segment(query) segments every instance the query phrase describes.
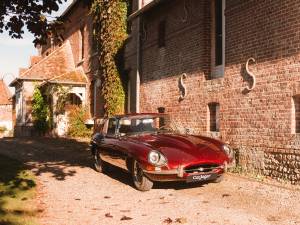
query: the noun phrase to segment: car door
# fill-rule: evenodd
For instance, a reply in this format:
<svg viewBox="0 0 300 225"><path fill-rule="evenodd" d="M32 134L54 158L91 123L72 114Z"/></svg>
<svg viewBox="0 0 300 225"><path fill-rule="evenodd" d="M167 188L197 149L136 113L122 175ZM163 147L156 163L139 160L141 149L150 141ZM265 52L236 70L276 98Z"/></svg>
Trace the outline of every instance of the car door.
<svg viewBox="0 0 300 225"><path fill-rule="evenodd" d="M101 146L101 159L113 165L126 169L126 155L123 150L120 144L120 138L118 134L119 119L115 118L111 118L108 122L107 133L105 137Z"/></svg>

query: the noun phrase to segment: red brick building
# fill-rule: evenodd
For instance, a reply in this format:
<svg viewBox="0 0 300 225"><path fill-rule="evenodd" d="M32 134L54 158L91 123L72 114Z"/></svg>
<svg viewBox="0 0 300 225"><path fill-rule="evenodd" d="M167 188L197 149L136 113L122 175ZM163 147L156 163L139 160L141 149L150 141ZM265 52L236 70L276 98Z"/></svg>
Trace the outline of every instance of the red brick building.
<svg viewBox="0 0 300 225"><path fill-rule="evenodd" d="M218 137L229 143L237 151L239 163L249 170L255 170L272 177L289 180L293 183L300 183L300 34L300 2L296 0L258 0L253 1L225 0L173 0L143 1L133 0L133 12L129 19L133 26L126 50L126 65L130 73L131 111L152 112L162 107L170 114L183 131L187 128L193 133Z"/></svg>
<svg viewBox="0 0 300 225"><path fill-rule="evenodd" d="M16 114L16 135L31 136L34 132L32 121L32 98L35 85L53 85L58 84L70 88L71 99L80 99L75 102L81 102L86 106L90 113L91 118L93 117L100 116L101 112L99 86L100 79L97 79L97 53L93 48L92 25L92 19L89 13L88 1L80 1L74 0L61 16L63 23L63 28L58 37L53 38L49 37L47 45L38 46L39 55L30 57L30 63L29 68L24 68L20 69L19 77L10 84L16 88L15 102ZM54 126L58 127L61 119L54 120ZM53 102L52 108L55 108L55 102L58 100L54 97L51 102ZM57 133L65 134L64 132L57 129ZM96 98L93 96L99 96Z"/></svg>
<svg viewBox="0 0 300 225"><path fill-rule="evenodd" d="M0 137L4 135L6 133L12 130L12 107L11 94L8 88L4 82L3 79L0 78L0 126L1 130L0 133ZM2 130L4 131L5 129L5 132L2 132Z"/></svg>
<svg viewBox="0 0 300 225"><path fill-rule="evenodd" d="M29 136L34 133L32 118L32 98L35 85L41 86L46 85L54 85L59 84L70 89L70 99L75 99L76 104L79 102L83 103L89 110L92 116L96 115L95 111L96 105L92 99L94 95L99 95L94 87L97 84L95 66L95 57L98 53L93 50L92 26L88 5L83 1L73 1L71 4L61 16L63 23L63 29L59 37L53 38L50 37L48 43L38 48L39 55L30 57L30 63L29 67L20 69L19 77L10 84L16 88L15 100L16 122L15 131L16 135ZM52 108L54 107L57 100L54 95L51 101L53 103ZM60 123L60 119L54 120L54 126L57 127ZM56 133L64 134L66 132L58 130ZM96 103L99 98L94 98Z"/></svg>

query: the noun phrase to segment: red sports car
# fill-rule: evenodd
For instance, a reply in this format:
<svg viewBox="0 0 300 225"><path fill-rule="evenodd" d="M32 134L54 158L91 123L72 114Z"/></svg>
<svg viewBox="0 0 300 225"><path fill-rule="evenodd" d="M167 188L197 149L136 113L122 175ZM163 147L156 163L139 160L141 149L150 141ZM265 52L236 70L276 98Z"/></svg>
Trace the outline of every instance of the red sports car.
<svg viewBox="0 0 300 225"><path fill-rule="evenodd" d="M95 159L95 167L97 171L102 172L110 164L124 169L132 174L133 182L136 188L141 191L146 191L152 188L153 182L160 181L177 181L196 182L211 181L218 182L222 180L222 175L226 170L227 164L231 162L233 157L233 153L230 147L222 142L208 137L184 134L179 134L176 130L176 126L170 122L170 117L166 114L148 113L150 114L135 114L115 116L106 120L101 132L94 135L91 142L91 149Z"/></svg>

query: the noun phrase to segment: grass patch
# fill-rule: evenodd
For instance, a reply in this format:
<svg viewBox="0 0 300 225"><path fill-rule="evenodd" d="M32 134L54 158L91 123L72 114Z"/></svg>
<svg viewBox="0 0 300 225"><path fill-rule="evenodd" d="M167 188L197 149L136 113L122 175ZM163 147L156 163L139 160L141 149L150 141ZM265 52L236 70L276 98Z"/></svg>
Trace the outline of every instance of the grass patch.
<svg viewBox="0 0 300 225"><path fill-rule="evenodd" d="M0 225L36 225L35 217L38 211L34 201L36 194L36 185L34 175L29 171L25 169L24 165L20 162L2 155L0 155Z"/></svg>

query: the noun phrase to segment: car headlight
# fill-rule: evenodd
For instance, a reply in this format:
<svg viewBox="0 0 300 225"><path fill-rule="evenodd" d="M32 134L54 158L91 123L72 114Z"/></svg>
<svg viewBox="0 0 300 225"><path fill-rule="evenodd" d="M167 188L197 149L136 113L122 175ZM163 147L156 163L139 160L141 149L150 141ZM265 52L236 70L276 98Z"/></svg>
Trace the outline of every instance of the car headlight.
<svg viewBox="0 0 300 225"><path fill-rule="evenodd" d="M157 151L153 150L150 153L149 151L148 158L148 162L155 166L162 166L166 164L167 162L167 160L163 154Z"/></svg>
<svg viewBox="0 0 300 225"><path fill-rule="evenodd" d="M229 158L233 158L233 152L231 148L227 145L223 145L223 149L226 154Z"/></svg>

